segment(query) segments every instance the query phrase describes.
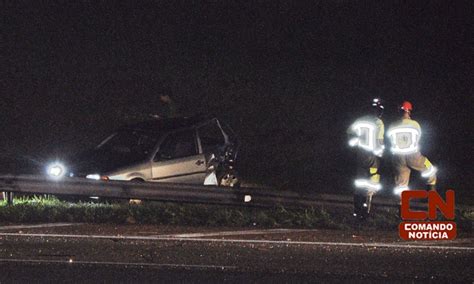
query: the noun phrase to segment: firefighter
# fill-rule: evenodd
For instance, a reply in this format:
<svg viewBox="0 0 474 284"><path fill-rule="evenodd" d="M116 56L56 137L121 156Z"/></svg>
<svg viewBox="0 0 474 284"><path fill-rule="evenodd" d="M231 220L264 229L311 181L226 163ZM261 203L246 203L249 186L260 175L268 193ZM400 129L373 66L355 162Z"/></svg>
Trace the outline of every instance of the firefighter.
<svg viewBox="0 0 474 284"><path fill-rule="evenodd" d="M347 131L349 138L349 146L356 148L357 177L354 182L355 187L354 200L354 216L364 218L368 215L370 211L371 201L373 194L381 189L379 169L380 161L384 151L384 124L381 118L383 114L384 107L380 98L373 98L371 105L371 114L359 118L351 125Z"/></svg>
<svg viewBox="0 0 474 284"><path fill-rule="evenodd" d="M395 183L394 194L399 195L400 197L402 191L410 189L408 188L411 170L415 170L421 173L421 176L426 179L428 188L429 189L435 190L436 182L436 174L437 170L426 157L421 154L419 148L419 143L421 135L421 128L418 122L411 119L411 114L413 107L411 103L407 101L404 101L399 109L402 113L402 118L389 127L387 134L391 142L391 151L393 154L393 164L395 171Z"/></svg>
<svg viewBox="0 0 474 284"><path fill-rule="evenodd" d="M153 89L154 93L158 95L157 113L149 114L146 116L156 119L161 119L174 118L179 116L177 106L173 98L173 95L171 89L167 87L160 86Z"/></svg>

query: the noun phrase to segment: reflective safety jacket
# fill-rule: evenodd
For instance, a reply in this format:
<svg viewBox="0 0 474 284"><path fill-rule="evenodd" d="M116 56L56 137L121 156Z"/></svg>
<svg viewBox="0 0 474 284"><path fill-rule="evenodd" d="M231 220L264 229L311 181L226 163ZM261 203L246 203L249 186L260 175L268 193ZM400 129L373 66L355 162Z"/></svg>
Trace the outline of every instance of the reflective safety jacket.
<svg viewBox="0 0 474 284"><path fill-rule="evenodd" d="M387 135L390 139L392 145L391 150L394 154L399 155L411 154L415 153L419 151L419 143L421 135L421 128L419 124L415 121L411 119L402 119L397 122L391 125L388 130Z"/></svg>
<svg viewBox="0 0 474 284"><path fill-rule="evenodd" d="M382 120L375 116L365 116L358 119L351 125L347 131L349 137L349 145L352 147L357 147L366 151L371 152L376 155L381 157L383 155L384 145L384 125Z"/></svg>

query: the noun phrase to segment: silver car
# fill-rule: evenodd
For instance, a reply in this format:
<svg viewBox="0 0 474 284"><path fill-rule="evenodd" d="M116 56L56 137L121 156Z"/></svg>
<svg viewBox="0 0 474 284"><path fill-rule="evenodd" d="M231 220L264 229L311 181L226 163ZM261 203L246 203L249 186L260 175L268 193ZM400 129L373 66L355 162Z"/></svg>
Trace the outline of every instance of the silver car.
<svg viewBox="0 0 474 284"><path fill-rule="evenodd" d="M79 155L70 160L67 164L68 169L66 174L72 177L84 177L93 179L183 183L194 184L203 184L209 169L210 160L214 161L216 156L225 158L224 163L234 162L237 152L237 144L232 130L218 121L216 117L193 117L191 118L177 118L152 120L121 128L107 138L95 148ZM227 178L230 173L226 173Z"/></svg>

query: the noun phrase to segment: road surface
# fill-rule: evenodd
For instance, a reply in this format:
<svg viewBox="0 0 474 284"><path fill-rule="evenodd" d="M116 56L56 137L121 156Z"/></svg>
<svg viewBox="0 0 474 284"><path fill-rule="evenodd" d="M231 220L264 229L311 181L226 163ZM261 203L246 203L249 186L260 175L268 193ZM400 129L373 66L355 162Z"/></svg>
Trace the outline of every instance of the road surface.
<svg viewBox="0 0 474 284"><path fill-rule="evenodd" d="M417 281L453 281L470 283L474 282L474 238L470 235L462 235L454 241L442 242L407 242L399 240L396 232L373 232L285 229L175 227L171 226L63 224L37 224L33 225L5 225L0 227L0 282L104 282L157 282L218 282L227 281L231 282L358 281Z"/></svg>

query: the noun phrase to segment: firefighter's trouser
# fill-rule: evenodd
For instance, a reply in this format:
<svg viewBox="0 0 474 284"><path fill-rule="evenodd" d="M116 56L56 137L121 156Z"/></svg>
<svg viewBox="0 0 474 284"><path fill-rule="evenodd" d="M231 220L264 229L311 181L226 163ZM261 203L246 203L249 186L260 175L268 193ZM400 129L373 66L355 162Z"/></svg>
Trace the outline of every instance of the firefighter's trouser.
<svg viewBox="0 0 474 284"><path fill-rule="evenodd" d="M380 164L380 158L376 156L372 153L364 150L359 150L357 154L357 177L356 181L359 180L366 181L370 184L375 185L380 185L380 175L378 171ZM363 185L360 187L364 187Z"/></svg>
<svg viewBox="0 0 474 284"><path fill-rule="evenodd" d="M411 170L414 170L420 172L423 178L427 180L427 185L434 187L436 184L436 170L429 160L419 152L411 154L405 155L393 155L393 164L395 171L395 191L398 189L404 190L408 189L409 180L410 178Z"/></svg>
<svg viewBox="0 0 474 284"><path fill-rule="evenodd" d="M373 153L359 149L357 153L357 176L354 182L355 186L354 199L354 215L360 217L366 217L369 212L369 208L367 203L367 198L369 194L372 194L377 191L381 188L380 181L380 176L378 170L380 163L380 158L374 155Z"/></svg>

